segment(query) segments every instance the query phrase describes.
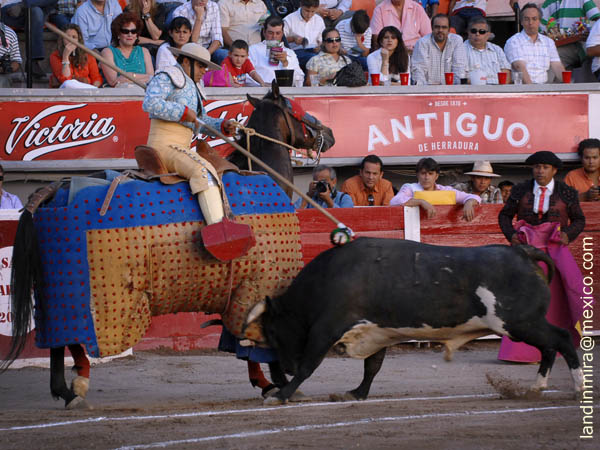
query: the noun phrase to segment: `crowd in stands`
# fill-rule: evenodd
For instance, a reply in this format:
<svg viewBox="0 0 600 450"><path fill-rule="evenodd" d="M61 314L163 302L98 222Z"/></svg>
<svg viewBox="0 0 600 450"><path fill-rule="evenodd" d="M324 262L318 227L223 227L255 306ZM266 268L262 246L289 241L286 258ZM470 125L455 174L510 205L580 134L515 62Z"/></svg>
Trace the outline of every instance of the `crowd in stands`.
<svg viewBox="0 0 600 450"><path fill-rule="evenodd" d="M48 57L53 71L49 86L60 86L66 81L75 80L86 85L98 86L95 67L99 65L103 86L115 86L131 82L104 64L100 64L61 39L57 40L56 52L46 56L43 41L44 22L48 20L100 53L112 63L142 81L147 81L154 73L175 62L168 46L180 47L188 41L200 43L208 50L216 65L226 61L224 74L211 76L213 86L265 85L271 82L280 68L294 70L294 85L331 85L338 71L354 61L359 62L364 71L377 76L368 78L381 85L408 84L422 85L449 84L545 83L563 81L562 72L580 66L585 56L592 59L592 70L600 82L600 27L597 22L591 28L587 42L580 41L559 47L543 33L552 21L562 28L572 27L579 17L594 22L600 17L600 11L593 0L545 0L540 8L534 3L525 4L520 11L521 31L510 38L503 48L490 42L494 35L485 16L487 0L301 0L289 3L284 18L277 14L271 1L255 0L190 0L186 2L155 0L1 0L0 55L7 63L0 66L0 86L9 86L8 74L18 71L25 58L21 57L15 31L24 30L27 6L31 11L31 55L33 76L41 80L46 76L39 63ZM355 3L366 8L356 10ZM231 61L234 52L237 63Z"/></svg>

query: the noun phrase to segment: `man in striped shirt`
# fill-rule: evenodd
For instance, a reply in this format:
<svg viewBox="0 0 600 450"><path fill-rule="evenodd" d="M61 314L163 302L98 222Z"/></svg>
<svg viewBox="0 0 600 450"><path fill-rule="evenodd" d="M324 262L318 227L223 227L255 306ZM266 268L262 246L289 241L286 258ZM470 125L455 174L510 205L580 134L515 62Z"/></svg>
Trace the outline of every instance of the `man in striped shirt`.
<svg viewBox="0 0 600 450"><path fill-rule="evenodd" d="M481 15L470 20L467 28L468 34L468 38L464 43L468 63L467 72L477 70L481 70L486 73L487 84L498 84L498 72L507 72L510 77L510 65L501 47L487 41L490 37L490 30L489 23L486 18Z"/></svg>
<svg viewBox="0 0 600 450"><path fill-rule="evenodd" d="M569 29L577 22L586 17L590 20L596 20L600 18L600 10L596 5L593 0L546 0L542 5L542 27L546 28L549 20L554 17L560 29ZM581 41L557 47L558 53L563 64L568 70L581 66L585 56L585 52L583 42Z"/></svg>
<svg viewBox="0 0 600 450"><path fill-rule="evenodd" d="M191 42L195 42L200 44L207 49L211 55L222 46L223 41L220 14L219 7L216 3L210 0L191 0L176 8L173 13L173 18L178 17L184 17L188 19L192 25L192 31ZM222 60L227 54L227 50L218 56Z"/></svg>
<svg viewBox="0 0 600 450"><path fill-rule="evenodd" d="M11 88L10 77L10 73L16 72L19 68L22 61L19 49L17 36L14 31L3 23L0 21L0 58L7 62L0 64L0 88Z"/></svg>
<svg viewBox="0 0 600 450"><path fill-rule="evenodd" d="M542 15L538 6L534 3L528 3L521 9L520 16L522 31L512 36L506 43L504 50L513 70L523 73L523 84L543 84L548 82L548 70L552 69L555 77L560 80L565 69L559 57L554 41L548 37L539 33L539 28Z"/></svg>

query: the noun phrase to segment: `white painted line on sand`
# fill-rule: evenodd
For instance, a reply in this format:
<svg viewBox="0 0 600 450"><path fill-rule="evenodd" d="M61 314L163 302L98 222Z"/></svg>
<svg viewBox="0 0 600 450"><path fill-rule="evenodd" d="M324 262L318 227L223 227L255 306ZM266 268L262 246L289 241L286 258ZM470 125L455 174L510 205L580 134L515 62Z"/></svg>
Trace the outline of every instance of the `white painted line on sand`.
<svg viewBox="0 0 600 450"><path fill-rule="evenodd" d="M341 406L355 404L365 404L388 403L415 401L450 400L463 399L486 398L493 398L498 396L498 394L465 394L463 395L451 395L445 396L423 397L389 398L373 399L339 402L311 402L289 405L289 404L271 407L261 407L244 409L201 411L185 413L155 415L111 417L101 416L75 420L18 426L14 426L5 428L0 428L0 432L5 431L15 431L59 427L89 423L131 421L160 420L179 418L186 418L208 416L228 415L248 413L256 414L265 412L280 411L283 409L328 407ZM548 390L543 393L551 393L562 392L557 390Z"/></svg>
<svg viewBox="0 0 600 450"><path fill-rule="evenodd" d="M284 432L307 431L362 425L385 422L394 422L411 420L434 419L471 416L488 415L541 412L568 409L578 409L578 406L554 406L534 408L507 409L499 410L465 411L446 413L425 414L375 418L367 418L345 422L339 422L328 424L321 424L303 425L291 427L284 427L271 429L229 434L160 442L119 447L117 450L129 450L153 448L164 448L174 445L193 444L224 439L243 439L280 433Z"/></svg>

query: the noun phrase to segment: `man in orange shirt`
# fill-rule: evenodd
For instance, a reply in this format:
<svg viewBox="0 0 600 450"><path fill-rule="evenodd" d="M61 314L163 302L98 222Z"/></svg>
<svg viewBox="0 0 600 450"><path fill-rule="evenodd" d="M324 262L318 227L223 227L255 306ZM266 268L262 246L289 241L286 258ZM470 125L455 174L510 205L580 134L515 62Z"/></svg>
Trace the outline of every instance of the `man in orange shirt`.
<svg viewBox="0 0 600 450"><path fill-rule="evenodd" d="M582 140L579 144L578 149L578 153L582 162L582 167L568 172L565 178L565 183L574 188L579 192L579 201L600 201L600 195L599 181L600 171L600 140L592 138Z"/></svg>
<svg viewBox="0 0 600 450"><path fill-rule="evenodd" d="M369 155L362 160L361 164L359 174L346 180L342 186L341 191L349 194L352 198L354 206L388 206L394 194L392 185L390 181L383 179L383 164L380 158L375 155Z"/></svg>

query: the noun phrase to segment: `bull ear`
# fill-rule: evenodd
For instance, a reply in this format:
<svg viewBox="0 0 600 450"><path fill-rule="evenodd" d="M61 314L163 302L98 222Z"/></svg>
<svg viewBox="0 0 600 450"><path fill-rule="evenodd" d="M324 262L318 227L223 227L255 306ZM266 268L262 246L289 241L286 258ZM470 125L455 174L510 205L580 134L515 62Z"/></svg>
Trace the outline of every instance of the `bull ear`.
<svg viewBox="0 0 600 450"><path fill-rule="evenodd" d="M260 105L261 101L262 100L253 97L248 94L247 93L247 98L251 105L256 109Z"/></svg>
<svg viewBox="0 0 600 450"><path fill-rule="evenodd" d="M271 87L272 95L274 100L278 99L280 96L280 90L277 82L276 79L273 79Z"/></svg>
<svg viewBox="0 0 600 450"><path fill-rule="evenodd" d="M263 300L255 305L250 311L248 315L246 320L246 324L249 324L256 321L266 310L267 306L265 300Z"/></svg>

